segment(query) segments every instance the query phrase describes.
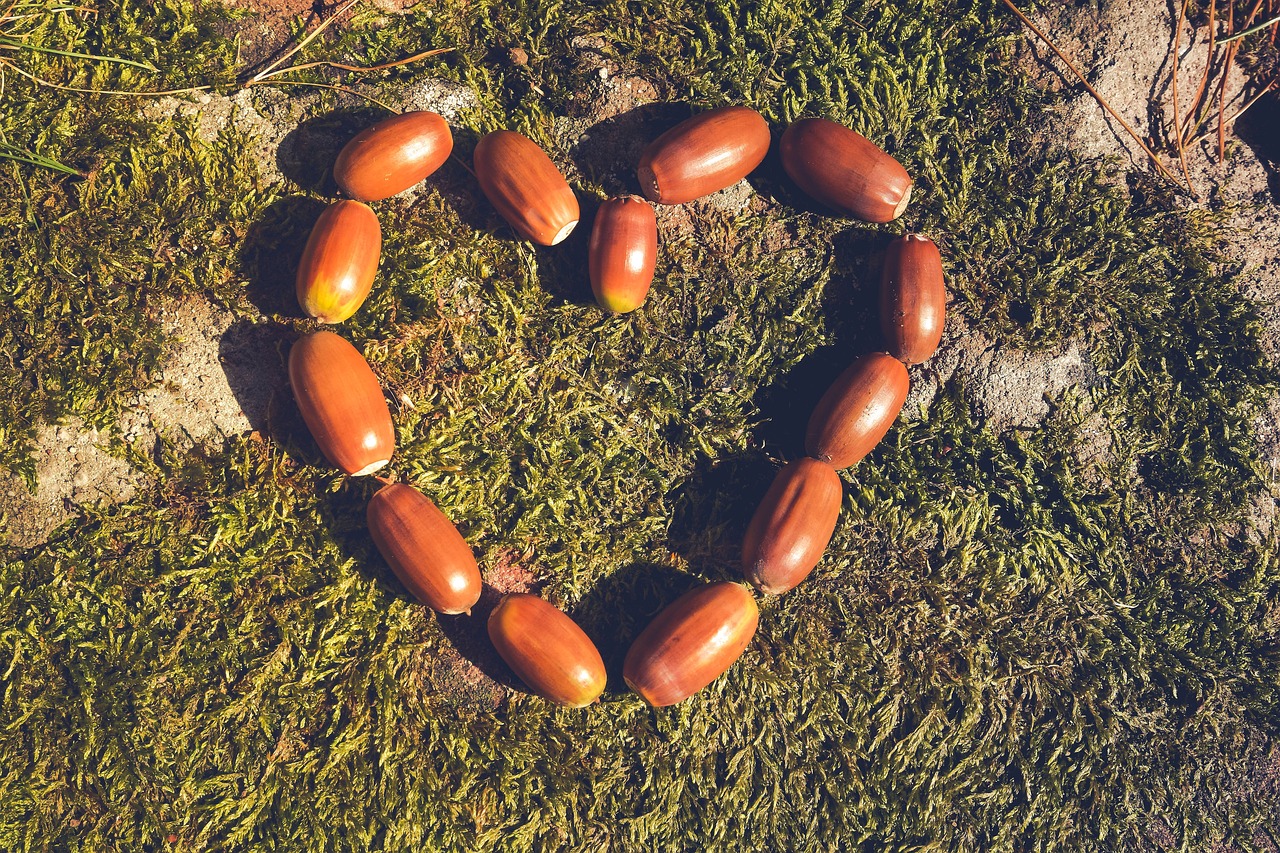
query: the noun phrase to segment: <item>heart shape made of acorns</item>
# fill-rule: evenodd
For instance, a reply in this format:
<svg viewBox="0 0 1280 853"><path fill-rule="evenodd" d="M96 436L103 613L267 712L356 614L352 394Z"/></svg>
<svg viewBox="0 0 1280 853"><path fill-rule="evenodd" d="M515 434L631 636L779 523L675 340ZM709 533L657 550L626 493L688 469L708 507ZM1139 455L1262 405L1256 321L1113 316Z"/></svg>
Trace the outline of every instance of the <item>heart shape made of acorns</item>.
<svg viewBox="0 0 1280 853"><path fill-rule="evenodd" d="M742 569L749 584L767 595L794 589L815 567L833 536L844 496L838 470L858 463L885 436L906 401L909 383L906 365L923 362L935 353L942 335L946 298L940 252L929 238L911 234L893 240L885 257L879 313L889 352L864 354L837 378L811 413L803 457L782 467L749 523L742 547ZM590 284L601 307L627 313L642 304L653 278L659 241L653 204L681 204L733 185L759 166L770 148L770 125L748 106L727 106L699 113L650 142L636 169L646 199L628 195L601 203L588 247ZM310 234L297 274L297 299L308 315L326 324L339 323L355 313L371 289L380 257L381 227L368 203L386 199L424 181L452 153L452 135L442 116L420 110L393 116L364 129L341 150L334 167L335 183L349 198L325 209ZM748 585L719 581L696 588L665 607L635 639L624 660L624 681L654 707L678 703L709 685L737 660L755 635L759 610ZM289 352L290 383L303 419L327 459L350 476L371 475L390 462L396 440L388 405L373 371L357 349L333 331L320 330L301 338ZM481 595L482 581L474 554L454 525L426 495L407 483L388 483L368 502L367 521L371 537L395 574L415 598L442 614L469 614ZM882 224L899 217L909 202L913 180L895 159L855 131L821 117L792 123L780 140L783 169L802 190L835 213ZM534 594L505 595L489 615L487 630L495 649L532 692L559 704L580 708L596 701L606 686L606 668L596 646L569 616ZM562 242L579 222L579 201L562 174L536 143L513 130L497 130L482 137L474 150L474 172L484 195L521 237L547 247Z"/></svg>

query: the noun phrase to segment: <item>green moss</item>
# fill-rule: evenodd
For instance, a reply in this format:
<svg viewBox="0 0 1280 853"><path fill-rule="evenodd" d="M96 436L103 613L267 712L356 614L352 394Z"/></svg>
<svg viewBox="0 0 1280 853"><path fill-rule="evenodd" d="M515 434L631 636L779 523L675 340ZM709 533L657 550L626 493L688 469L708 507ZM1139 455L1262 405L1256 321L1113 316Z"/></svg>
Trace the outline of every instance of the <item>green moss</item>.
<svg viewBox="0 0 1280 853"><path fill-rule="evenodd" d="M520 564L597 639L614 671L630 639L662 603L701 578L735 578L737 541L779 458L794 455L811 397L874 338L876 255L895 230L926 230L944 247L955 317L1010 346L1044 350L1077 340L1101 373L1100 387L1059 401L1045 425L996 435L971 417L962 387L944 387L924 418L900 423L874 454L847 474L846 511L823 566L791 595L764 603L758 639L731 672L686 704L655 713L619 686L586 711L565 711L501 686L493 708L457 649L497 675L475 620L435 618L408 598L375 554L362 525L369 485L310 464L305 440L238 438L205 453L148 459L158 483L126 505L85 512L44 547L8 555L0 571L0 848L16 850L307 849L1096 849L1253 847L1280 805L1263 782L1275 757L1280 577L1273 542L1252 543L1244 514L1258 487L1250 417L1276 377L1259 350L1257 317L1213 257L1213 223L1033 141L1041 99L1008 61L1017 30L989 4L847 2L811 18L782 3L447 4L388 19L371 10L307 55L380 63L438 45L456 48L436 66L398 69L379 78L387 93L436 73L471 87L479 104L463 131L515 126L553 147L551 124L586 82L572 39L597 35L622 72L652 79L666 98L701 106L747 101L777 122L819 113L856 126L892 150L917 177L917 198L902 224L873 228L800 211L777 176L760 180L768 200L736 215L692 207L687 230L666 233L658 278L643 308L616 318L589 304L579 239L556 251L514 243L456 170L452 189L381 204L385 270L369 302L341 331L362 345L398 405L397 474L422 486L462 527L490 575ZM34 424L75 413L105 425L156 366L163 341L149 313L161 297L199 294L254 319L264 304L287 336L300 328L264 260L294 250L317 199L257 175L235 130L209 144L185 123L145 119L135 101L65 95L12 84L0 101L0 124L11 142L95 173L83 181L25 168L0 168L3 257L3 464L21 469ZM164 81L118 66L93 71L95 85L175 85L210 76L229 84L233 49L204 14L176 4L145 12L126 3L80 25L55 16L39 38L157 63ZM1095 414L1115 434L1111 457L1092 463L1072 451ZM527 67L501 58L514 45L530 53Z"/></svg>

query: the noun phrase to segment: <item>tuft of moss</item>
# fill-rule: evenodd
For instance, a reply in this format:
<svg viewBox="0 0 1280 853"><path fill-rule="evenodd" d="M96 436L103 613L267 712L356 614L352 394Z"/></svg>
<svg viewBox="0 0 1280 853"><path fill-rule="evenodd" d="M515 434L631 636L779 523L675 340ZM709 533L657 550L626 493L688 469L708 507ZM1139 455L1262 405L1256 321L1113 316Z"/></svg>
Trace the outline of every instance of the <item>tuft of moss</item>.
<svg viewBox="0 0 1280 853"><path fill-rule="evenodd" d="M591 304L581 256L514 242L456 169L417 197L380 204L385 260L371 299L341 331L362 347L398 404L396 474L421 486L461 526L490 578L520 570L583 624L615 671L630 640L662 605L702 579L736 577L738 538L780 459L795 455L811 399L858 353L873 347L878 251L902 228L928 232L944 248L954 316L1011 346L1048 349L1080 341L1102 376L1098 388L1060 400L1043 426L997 434L975 420L954 383L846 476L846 510L824 563L800 589L764 603L759 636L731 672L682 706L654 712L616 683L597 707L568 712L521 693L484 649L480 622L431 616L396 584L362 529L370 483L341 479L287 432L287 401L278 401L273 438L243 437L192 455L164 448L147 460L157 484L124 505L85 512L46 545L0 561L0 849L401 849L1084 850L1261 848L1280 806L1273 780L1280 676L1280 576L1274 539L1250 534L1246 510L1258 487L1250 415L1276 380L1257 343L1257 317L1213 256L1213 224L1033 140L1041 99L1008 61L1016 29L989 4L957 0L843 1L813 15L781 2L619 3L428 4L393 18L368 9L307 55L380 63L433 46L456 47L438 67L394 69L369 88L389 93L438 74L471 88L478 105L461 132L514 126L553 148L552 123L585 82L575 38L597 38L607 59L694 107L745 101L777 122L820 113L860 129L899 157L918 180L905 221L880 228L815 215L766 167L759 202L736 214L693 204L684 230L666 233L655 288L635 313L611 317ZM61 95L16 85L0 96L0 122L12 141L95 173L88 181L0 167L6 298L1 305L3 465L20 468L34 422L75 413L104 424L156 366L163 344L147 310L158 296L193 294L227 304L248 320L271 314L283 339L308 325L289 314L287 265L321 196L257 176L240 130L204 143L189 123L144 118L138 101ZM155 61L167 85L205 75L230 81L233 54L213 11L123 3L81 23L57 14L37 37ZM1092 461L1076 454L1085 424L1100 416L1113 436L1110 454ZM139 83L136 69L101 67L95 85ZM526 66L501 59L514 46L528 52Z"/></svg>

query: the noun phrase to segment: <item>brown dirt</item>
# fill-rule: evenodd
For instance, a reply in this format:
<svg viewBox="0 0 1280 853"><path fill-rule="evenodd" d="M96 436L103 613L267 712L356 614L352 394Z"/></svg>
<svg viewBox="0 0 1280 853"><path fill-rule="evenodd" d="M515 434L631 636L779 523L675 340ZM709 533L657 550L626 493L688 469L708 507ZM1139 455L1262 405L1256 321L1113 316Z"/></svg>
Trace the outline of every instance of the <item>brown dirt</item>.
<svg viewBox="0 0 1280 853"><path fill-rule="evenodd" d="M448 640L421 657L417 664L425 688L462 705L486 709L496 708L508 694L506 688L522 689L518 680L497 653L488 638L487 623L490 614L504 594L518 592L536 594L541 586L537 574L527 567L527 559L515 551L503 548L485 556L480 565L485 585L480 599L469 617L437 616L441 629Z"/></svg>
<svg viewBox="0 0 1280 853"><path fill-rule="evenodd" d="M502 549L486 556L484 561L483 572L486 584L500 596L510 593L537 593L541 585L536 573L527 567L528 559L519 553L509 549Z"/></svg>
<svg viewBox="0 0 1280 853"><path fill-rule="evenodd" d="M230 25L240 40L240 63L246 74L256 73L289 50L295 42L294 34L300 31L310 32L341 9L344 4L343 0L223 0L222 5L231 9L244 11L246 16ZM417 4L418 0L373 0L373 5L384 12L391 14L401 13ZM347 12L329 28L335 31L339 30L359 8Z"/></svg>

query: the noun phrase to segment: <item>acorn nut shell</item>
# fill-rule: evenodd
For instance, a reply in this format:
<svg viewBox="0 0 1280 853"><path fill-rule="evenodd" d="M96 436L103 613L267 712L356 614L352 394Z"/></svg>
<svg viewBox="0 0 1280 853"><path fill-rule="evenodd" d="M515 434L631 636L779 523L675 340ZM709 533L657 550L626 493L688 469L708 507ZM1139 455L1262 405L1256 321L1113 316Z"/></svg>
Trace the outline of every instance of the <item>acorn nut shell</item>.
<svg viewBox="0 0 1280 853"><path fill-rule="evenodd" d="M532 692L553 702L570 707L583 707L595 701L606 687L606 669L597 648L577 624L560 610L537 596L521 593L505 595L489 616L487 626L490 639L499 654Z"/></svg>
<svg viewBox="0 0 1280 853"><path fill-rule="evenodd" d="M837 378L815 407L808 424L805 446L808 455L839 470L854 465L868 454L888 432L904 405L909 388L909 376L903 362L885 353L871 353L859 358Z"/></svg>
<svg viewBox="0 0 1280 853"><path fill-rule="evenodd" d="M374 495L367 506L367 526L378 549L401 583L422 603L441 613L450 614L469 613L479 599L482 589L481 575L473 552L451 521L427 496L411 485L398 483L385 486Z"/></svg>
<svg viewBox="0 0 1280 853"><path fill-rule="evenodd" d="M344 193L352 198L365 202L382 200L400 193L419 183L436 171L448 158L453 148L453 139L449 128L443 117L431 111L412 111L386 118L367 128L349 141L340 152L334 166L334 180Z"/></svg>
<svg viewBox="0 0 1280 853"><path fill-rule="evenodd" d="M744 106L725 106L695 115L665 132L646 147L636 172L644 195L651 201L663 204L677 204L691 201L733 185L744 178L762 162L768 152L771 139L768 123L757 111Z"/></svg>
<svg viewBox="0 0 1280 853"><path fill-rule="evenodd" d="M907 365L923 363L937 351L944 329L946 295L940 251L929 238L916 234L908 234L891 242L885 256L880 295L880 317L889 352Z"/></svg>
<svg viewBox="0 0 1280 853"><path fill-rule="evenodd" d="M379 222L371 208L361 202L345 200L334 203L326 208L312 228L298 268L296 279L296 293L298 301L305 313L321 322L331 324L341 322L352 316L368 296L375 277L380 257L381 233Z"/></svg>
<svg viewBox="0 0 1280 853"><path fill-rule="evenodd" d="M579 203L567 181L543 150L532 140L514 131L498 130L485 135L476 146L473 157L475 173L483 192L500 215L524 238L545 246L555 245L566 239L576 226L580 217Z"/></svg>
<svg viewBox="0 0 1280 853"><path fill-rule="evenodd" d="M819 562L835 530L843 499L843 484L837 472L828 464L809 458L802 458L789 463L779 471L748 525L742 547L742 567L747 580L760 591L771 594L781 594L793 588L806 578Z"/></svg>
<svg viewBox="0 0 1280 853"><path fill-rule="evenodd" d="M780 144L780 157L785 171L804 192L825 206L845 215L876 223L889 222L901 215L911 198L912 179L899 162L862 135L833 121L820 118L808 118L795 122L784 132Z"/></svg>
<svg viewBox="0 0 1280 853"><path fill-rule="evenodd" d="M594 221L588 249L590 282L597 301L605 309L618 313L630 312L642 304L652 283L657 255L657 225L654 210L648 202L636 196L609 199L601 204Z"/></svg>
<svg viewBox="0 0 1280 853"><path fill-rule="evenodd" d="M675 704L695 694L728 670L748 646L757 628L759 613L754 597L747 587L739 583L719 582L697 588L685 594L662 610L632 643L624 662L624 680L651 705L659 707Z"/></svg>
<svg viewBox="0 0 1280 853"><path fill-rule="evenodd" d="M376 377L365 359L355 347L334 332L323 330L307 335L295 342L289 353L289 376L293 393L303 419L326 458L339 469L352 476L368 475L385 466L393 455L395 444L394 428L388 406Z"/></svg>

